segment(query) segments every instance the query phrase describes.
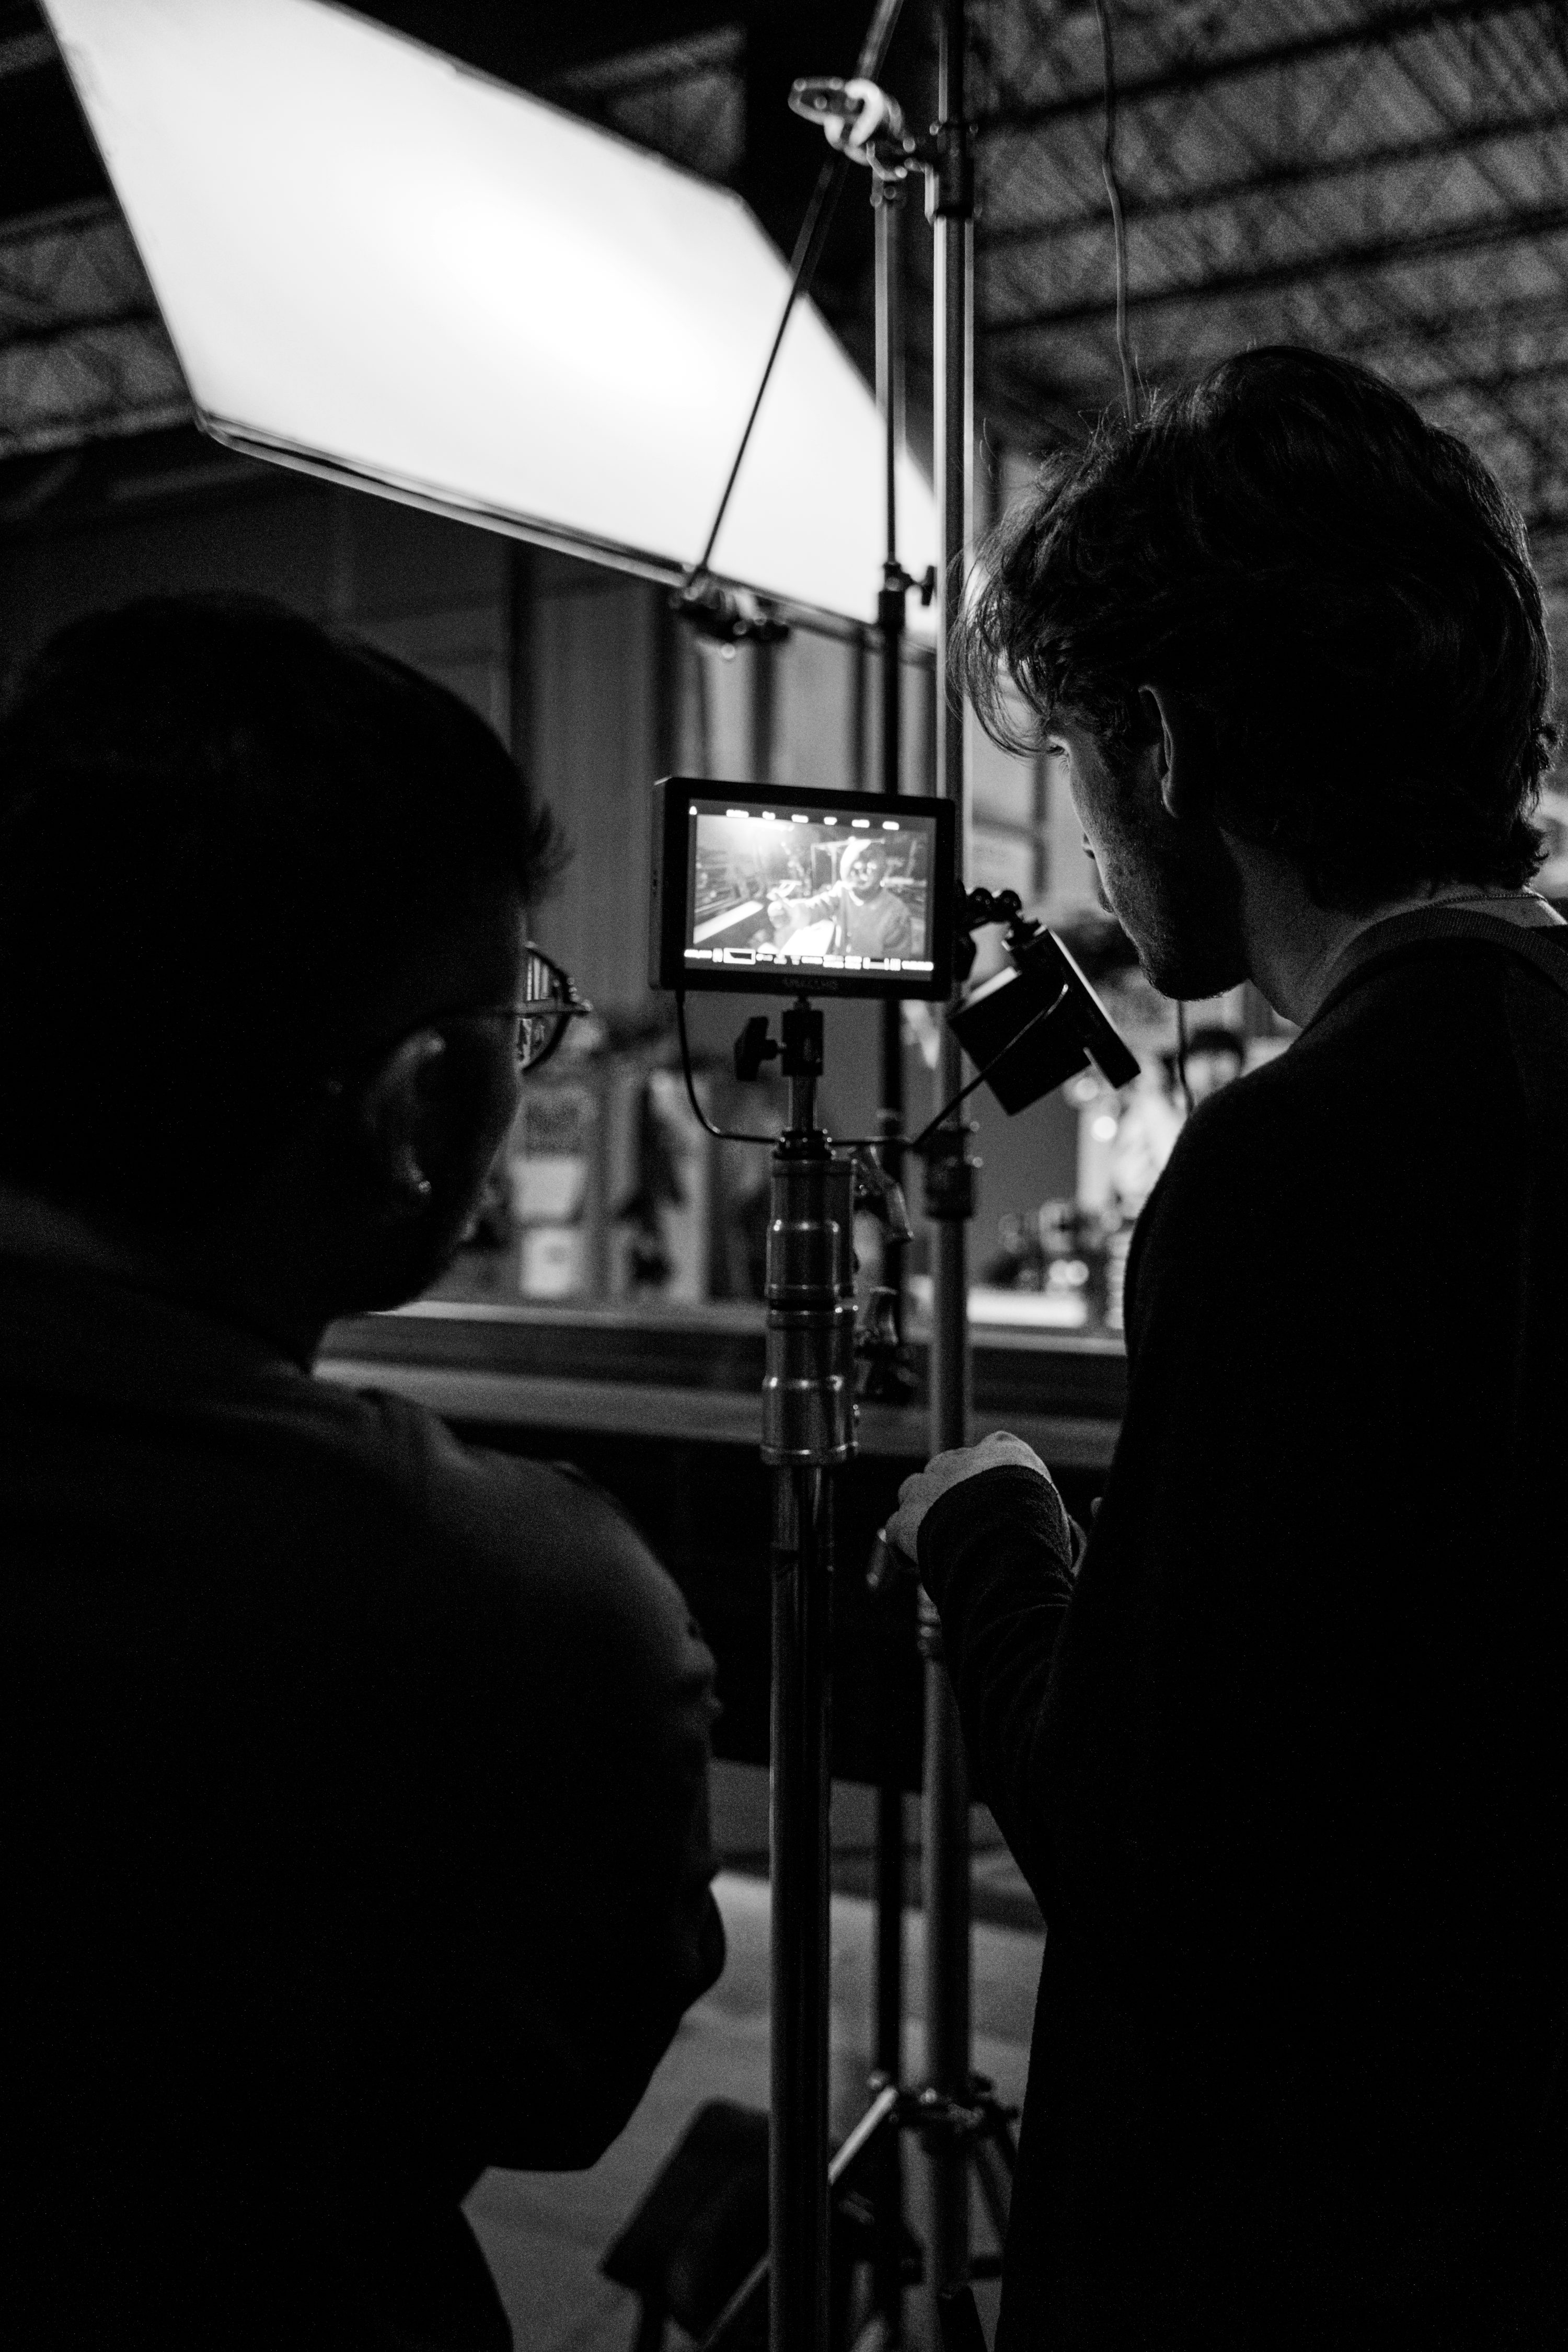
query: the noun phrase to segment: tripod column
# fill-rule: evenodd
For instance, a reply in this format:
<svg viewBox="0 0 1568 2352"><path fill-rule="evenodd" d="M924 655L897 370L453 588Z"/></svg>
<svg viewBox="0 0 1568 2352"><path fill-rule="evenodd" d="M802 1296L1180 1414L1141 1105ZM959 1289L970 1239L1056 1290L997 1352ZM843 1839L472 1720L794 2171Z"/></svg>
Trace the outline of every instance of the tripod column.
<svg viewBox="0 0 1568 2352"><path fill-rule="evenodd" d="M969 2100L971 2055L968 1790L962 1740L933 1613L927 1610L921 1630L927 1661L923 1835L926 1945L927 2089L934 2120L925 2137L930 2175L928 2284L934 2295L966 2284L969 2273L969 2169L964 2138L943 2119ZM963 591L970 540L973 429L973 167L966 112L964 0L938 0L939 66L938 157L929 187L935 234L935 448L939 526L937 666L937 789L957 805L960 856L968 863L963 704L946 678L946 654ZM966 1150L967 1127L961 1108L939 1133L930 1163L933 1299L931 1351L931 1442L935 1453L963 1445L968 1438L967 1222L973 1212L973 1174ZM955 1097L963 1083L959 1044L944 1025L937 1075L938 1102Z"/></svg>
<svg viewBox="0 0 1568 2352"><path fill-rule="evenodd" d="M773 1468L771 1779L771 1944L770 2339L773 2352L828 2352L829 2306L828 2067L829 1978L829 1648L835 1471L854 1447L853 1171L847 1160L836 1160L815 1119L815 1087L822 1065L822 1017L803 1002L784 1013L783 1069L791 1081L791 1123L773 1159L767 1255L767 1351L763 1396L763 1459Z"/></svg>
<svg viewBox="0 0 1568 2352"><path fill-rule="evenodd" d="M797 1466L775 1470L773 1552L773 1670L770 1789L772 1901L771 1967L770 2340L773 2352L827 2352L829 2324L829 2210L827 2176L829 1880L828 1644L834 1519L829 1473Z"/></svg>

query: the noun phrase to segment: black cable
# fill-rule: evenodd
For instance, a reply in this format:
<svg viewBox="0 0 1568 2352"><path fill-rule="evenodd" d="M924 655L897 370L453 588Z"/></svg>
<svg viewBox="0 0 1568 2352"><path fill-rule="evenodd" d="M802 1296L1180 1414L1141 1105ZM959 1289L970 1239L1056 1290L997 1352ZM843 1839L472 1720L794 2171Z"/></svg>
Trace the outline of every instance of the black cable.
<svg viewBox="0 0 1568 2352"><path fill-rule="evenodd" d="M1068 992L1065 988L1048 1003L1038 1008L974 1076L904 1148L911 1152L920 1150L936 1129L996 1068L1037 1024L1057 1010Z"/></svg>
<svg viewBox="0 0 1568 2352"><path fill-rule="evenodd" d="M1116 341L1128 425L1138 423L1138 403L1135 367L1128 335L1128 277L1126 232L1121 193L1115 163L1115 143L1118 100L1111 26L1107 0L1094 0L1101 39L1104 112L1102 174L1111 210L1115 262Z"/></svg>
<svg viewBox="0 0 1568 2352"><path fill-rule="evenodd" d="M702 1128L716 1139L766 1146L771 1149L776 1148L778 1138L774 1135L758 1135L721 1129L712 1123L703 1109L696 1091L685 1015L684 991L675 991L677 1022L685 1086L693 1112Z"/></svg>
<svg viewBox="0 0 1568 2352"><path fill-rule="evenodd" d="M1035 1027L1058 1009L1068 992L1064 988L1049 1003L1040 1006L913 1139L886 1136L832 1139L835 1150L879 1149L889 1143L909 1153L919 1152L943 1121L991 1075ZM683 1077L692 1110L702 1129L716 1139L776 1148L778 1137L722 1129L714 1125L704 1110L696 1091L685 1014L684 991L674 992Z"/></svg>
<svg viewBox="0 0 1568 2352"><path fill-rule="evenodd" d="M798 299L810 289L849 164L847 154L837 149L822 165L792 257L790 283L779 324L701 555L687 575L685 585L689 591L709 574L710 561L788 325ZM898 20L902 0L879 0L856 66L857 78L874 80L879 74Z"/></svg>
<svg viewBox="0 0 1568 2352"><path fill-rule="evenodd" d="M1188 1045L1184 1003L1180 1000L1175 1000L1177 1035L1177 1074L1185 1116L1191 1118L1194 1107L1187 1078L1186 1063Z"/></svg>
<svg viewBox="0 0 1568 2352"><path fill-rule="evenodd" d="M890 1142L908 1151L919 1151L940 1124L992 1073L1037 1023L1057 1009L1062 997L1039 1009L911 1140L898 1136L834 1138L834 1148L843 1150L875 1149ZM702 1129L716 1139L777 1148L777 1135L748 1133L720 1129L708 1118L696 1091L685 1013L684 991L674 992L683 1077L692 1110Z"/></svg>
<svg viewBox="0 0 1568 2352"><path fill-rule="evenodd" d="M685 1015L684 991L674 991L683 1076L688 1096L696 1118L707 1132L716 1139L761 1145L775 1149L779 1139L776 1134L754 1134L721 1129L710 1121L696 1092ZM834 1149L847 1150L875 1149L890 1142L906 1149L902 1137L832 1138Z"/></svg>

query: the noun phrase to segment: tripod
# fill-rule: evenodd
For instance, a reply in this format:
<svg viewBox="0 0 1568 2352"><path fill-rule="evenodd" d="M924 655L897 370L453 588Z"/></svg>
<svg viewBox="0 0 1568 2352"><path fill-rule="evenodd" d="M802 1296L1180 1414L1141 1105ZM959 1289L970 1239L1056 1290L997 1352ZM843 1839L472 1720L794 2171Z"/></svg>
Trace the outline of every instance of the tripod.
<svg viewBox="0 0 1568 2352"><path fill-rule="evenodd" d="M1005 2225L1014 2150L1006 2115L964 2064L959 2098L933 2080L916 2093L900 2086L901 2050L885 2051L888 2035L901 2042L901 1905L879 1911L878 2063L870 2105L828 2164L830 1604L837 1473L855 1451L856 1315L853 1243L854 1206L868 1186L896 1239L909 1239L896 1185L834 1149L816 1119L816 1089L823 1072L823 1014L801 996L781 1016L782 1047L769 1040L765 1018L749 1022L736 1058L750 1073L775 1055L789 1085L789 1117L771 1160L761 1453L773 1473L771 1545L773 1659L770 1799L772 1873L769 2253L742 2282L703 2340L702 2352L718 2352L742 2340L765 2277L773 2352L829 2352L833 2205L863 2176L871 2183L877 2296L886 2343L900 2341L903 2247L900 2133L914 2128L942 2179L956 2173L966 2204L972 2164L999 2241ZM968 2033L967 1818L959 1827L964 1906L945 1923L964 1938L957 1967L929 1915L931 1857L928 1861L928 1979ZM963 2352L979 2337L964 2275L937 2284L945 2342ZM930 1615L921 1630L929 1675L940 1672ZM939 1844L953 1826L939 1815L929 1830ZM927 1807L931 1805L932 1740L928 1724ZM901 1792L898 1795L898 1851L901 1875Z"/></svg>
<svg viewBox="0 0 1568 2352"><path fill-rule="evenodd" d="M902 2089L903 1792L889 1775L877 1791L875 2036L871 2104L835 2159L816 2218L826 2233L828 2198L856 2167L866 2165L874 2207L874 2299L887 2346L902 2342L903 2240L902 2130L916 2128L928 2160L929 2213L926 2280L944 2337L955 2352L983 2344L968 2284L996 2262L971 2263L970 2179L973 2169L999 2243L1005 2230L1015 2150L1007 2117L972 2072L969 1794L961 1733L933 1609L922 1602L920 1647L926 1665L923 1802L927 2082L917 2094ZM928 142L907 137L895 105L866 85L799 84L792 102L837 124L833 143L871 165L876 222L877 381L884 429L887 543L879 607L882 789L896 794L901 781L902 645L910 577L899 561L896 484L902 441L903 367L899 235L903 179L916 163L925 168L936 242L936 457L942 559L938 566L938 792L964 807L963 709L942 686L942 652L951 635L970 536L973 422L973 167L964 88L966 19L963 0L939 0L939 123ZM927 1158L927 1209L934 1225L930 1437L933 1452L963 1445L968 1433L966 1226L975 1208L968 1124L957 1110L937 1130ZM883 1171L900 1176L904 1097L900 1009L885 1005L881 1041ZM909 1395L902 1328L902 1252L888 1246L893 1344L868 1383L868 1393L900 1402ZM774 2196L773 2352L827 2345L826 2314L816 2336L785 2328L776 2272L805 2249ZM800 2022L774 2025L774 2166L807 2148L781 2129L778 2071L781 2051ZM944 1031L937 1074L939 1102L961 1094L961 1049ZM812 1686L775 1650L774 1724L784 1693L808 1701ZM803 1824L780 1822L778 1747L774 1740L774 1872L783 1866L780 1834L803 1835ZM779 1997L778 1882L775 1876L774 1996ZM775 1550L775 1643L784 1633ZM823 1782L816 1829L825 1839L827 1790ZM819 1859L824 1936L827 1858ZM803 1801L810 1776L795 1759ZM827 2276L824 2234L816 2275ZM791 1501L797 1528L804 1497ZM811 1772L826 1766L814 1748Z"/></svg>
<svg viewBox="0 0 1568 2352"><path fill-rule="evenodd" d="M901 2131L914 2128L928 2159L931 2194L927 2277L945 2338L980 2341L968 2282L999 2268L998 2256L970 2256L969 2180L973 2171L998 2245L1004 2238L1016 2152L1008 2116L971 2068L969 1825L965 1763L934 1610L921 1597L919 1646L925 1664L926 1727L922 1813L928 2084L916 2094L902 2088L904 1846L902 1788L890 1772L878 1785L874 1878L874 2065L871 2105L835 2160L841 2168L866 2162L874 2212L873 2304L887 2347L903 2343L904 2197ZM953 583L968 538L970 409L967 276L972 199L964 121L963 7L949 7L942 19L940 131L931 192L940 243L939 479L946 560L940 573L939 647L947 642ZM900 250L902 187L909 160L874 152L877 387L885 436L886 559L879 611L880 646L880 766L883 791L899 793L902 768L902 642L910 578L898 559L896 480L903 434L903 351ZM927 1170L927 1206L937 1230L931 1383L932 1450L964 1443L967 1399L963 1225L973 1213L973 1176L963 1119L941 1129ZM905 1106L900 1008L884 1005L881 1041L883 1168L900 1178ZM942 695L939 706L939 788L963 800L963 726ZM866 1393L907 1401L902 1345L888 1369L874 1368ZM901 1250L884 1254L897 1340L902 1343L904 1281ZM945 1044L937 1078L942 1100L957 1092L957 1049Z"/></svg>
<svg viewBox="0 0 1568 2352"><path fill-rule="evenodd" d="M875 2297L888 2345L902 2342L903 2246L901 2131L916 2128L928 2160L930 2220L925 2273L948 2352L984 2352L968 2283L971 2168L1001 2238L1014 2151L1006 2116L971 2072L969 1800L962 1738L932 1610L921 1610L926 1707L923 1793L927 2083L917 2094L902 2089L902 1790L884 1784L878 1797L876 2062L870 2106L827 2166L828 1640L836 1474L854 1447L853 1171L816 1123L816 1090L822 1068L822 1019L803 997L784 1014L781 1071L790 1083L789 1125L773 1152L767 1274L768 1328L762 1455L773 1468L772 1923L772 2124L769 2163L770 2254L740 2286L704 2339L702 2352L734 2344L767 2276L772 2352L829 2352L830 2200L862 2163L874 2183ZM871 83L899 12L899 0L879 0L856 83L797 83L791 104L822 119L839 158L871 163L877 205L878 389L885 424L887 538L879 609L882 786L896 793L900 781L902 643L910 578L897 558L896 476L903 433L898 234L901 183L912 167L924 170L936 239L936 450L941 559L935 569L940 683L970 537L973 173L964 92L965 0L937 0L940 120L927 141L907 136L897 108ZM944 1033L937 1071L938 1100L954 1107L936 1129L927 1158L927 1210L934 1223L930 1435L933 1452L963 1445L967 1434L968 1349L965 1227L975 1204L957 1039ZM881 1168L896 1181L903 1125L902 1024L897 1005L884 1009ZM937 792L964 810L964 724L962 705L938 690ZM901 1323L902 1262L889 1247L891 1340L868 1394L909 1396ZM789 303L809 279L837 179L825 173L796 256ZM683 602L697 600L718 519ZM718 513L721 519L752 428L749 422Z"/></svg>
<svg viewBox="0 0 1568 2352"><path fill-rule="evenodd" d="M1015 2152L1008 2117L972 2071L969 1797L962 1739L934 1611L922 1602L921 1641L927 1685L922 1827L926 1935L927 2083L916 2093L902 2088L903 1831L901 1788L888 1775L877 1791L875 2063L871 2103L826 2172L807 2227L800 2189L780 2186L782 2169L826 2148L827 1800L824 1628L806 1591L815 1562L831 1558L831 1488L814 1485L777 1490L774 1529L773 1961L773 2352L827 2346L827 2234L831 2198L863 2168L873 2203L874 2303L888 2347L902 2342L904 2242L901 2133L915 2129L929 2163L927 2283L945 2341L956 2352L983 2345L968 2284L999 2264L970 2256L970 2179L973 2171L999 2244L1005 2231ZM937 573L939 648L947 643L969 535L972 419L971 268L973 180L964 104L963 0L944 0L940 17L940 124L927 161L938 247L937 480L944 560ZM876 216L878 394L884 424L887 537L879 621L881 786L895 794L901 782L901 651L910 578L898 559L896 481L903 430L899 243L902 181L918 152L886 104L882 142L868 143ZM965 1227L975 1208L967 1124L959 1111L939 1128L927 1160L927 1203L934 1228L931 1402L932 1450L963 1444L967 1433L968 1349ZM884 1006L881 1044L883 1171L900 1176L904 1097L900 1010ZM892 1340L867 1391L900 1402L910 1394L902 1331L902 1251L889 1240ZM943 692L938 701L938 790L963 803L963 712ZM940 1101L961 1092L960 1047L945 1034L937 1076ZM784 1463L772 1413L781 1404L771 1363L764 1400L764 1459ZM822 2294L803 2305L779 2273L805 2259ZM813 1836L811 1904L822 1956L797 1923L807 1895L803 1843ZM807 2127L790 2074L799 2053L817 2107ZM777 1309L770 1236L770 1349ZM789 1708L820 1706L792 1730ZM703 2351L724 2341L725 2315ZM815 1810L789 1818L795 1801Z"/></svg>

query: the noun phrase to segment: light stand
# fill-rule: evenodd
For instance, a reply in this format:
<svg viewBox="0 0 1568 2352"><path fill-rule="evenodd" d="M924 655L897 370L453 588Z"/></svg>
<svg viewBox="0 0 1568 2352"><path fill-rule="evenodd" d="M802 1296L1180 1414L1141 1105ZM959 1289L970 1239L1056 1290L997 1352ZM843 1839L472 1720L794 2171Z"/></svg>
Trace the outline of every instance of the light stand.
<svg viewBox="0 0 1568 2352"><path fill-rule="evenodd" d="M973 2114L969 1789L956 1704L941 1654L940 1626L930 1602L922 1604L921 1645L926 1661L922 1841L925 1886L926 2129L929 2192L925 2282L940 2320L951 2298L968 2305L953 2325L979 2331L967 2298L970 2275L969 2178L971 2146L964 2120ZM939 64L937 153L928 197L934 232L934 433L939 539L937 578L937 792L957 803L961 864L967 845L965 715L946 677L946 657L963 588L972 520L973 172L965 104L966 15L963 0L938 0ZM960 1107L939 1127L927 1160L926 1207L931 1222L932 1319L930 1347L931 1446L933 1454L963 1446L968 1436L970 1362L967 1321L966 1227L974 1209L973 1170L967 1150L968 1124ZM947 1103L962 1090L961 1045L944 1024L936 1076L937 1102Z"/></svg>
<svg viewBox="0 0 1568 2352"><path fill-rule="evenodd" d="M922 1804L928 2081L914 2097L902 2091L902 1794L879 1790L876 2061L872 2103L829 2166L827 2158L830 1602L836 1471L854 1450L854 1163L836 1157L815 1116L822 1058L822 1019L803 997L783 1015L782 1072L791 1082L790 1120L772 1161L763 1457L773 1469L772 1925L772 2095L769 2253L735 2292L704 2341L704 2352L732 2343L766 2272L772 2352L830 2352L831 2197L853 2167L876 2163L876 2297L889 2345L901 2341L901 2128L916 2126L930 2164L926 2279L945 2352L984 2352L971 2294L969 2203L972 2164L999 2238L1005 2226L1014 2147L1005 2114L972 2074L969 1796L961 1731L931 1608L921 1604L926 1718ZM905 137L897 111L869 80L897 13L897 0L880 0L857 82L797 82L791 104L822 119L837 149L873 166L877 231L878 390L886 426L887 548L880 597L882 786L897 793L901 767L901 650L909 579L897 558L896 468L901 437L901 363L898 272L899 183L914 163L924 167L936 242L934 374L938 516L937 793L956 803L961 859L965 830L965 715L945 683L945 658L962 592L970 538L973 422L973 164L965 104L964 0L938 0L939 121L930 142ZM963 1445L968 1429L966 1225L974 1212L959 1040L942 1030L936 1100L952 1108L934 1128L926 1158L933 1288L930 1366L931 1451ZM903 1105L901 1018L889 1004L881 1034L883 1176L897 1176ZM902 1256L890 1242L892 1349L879 1349L883 1374L900 1366ZM751 1022L735 1063L743 1076L778 1053L762 1020Z"/></svg>
<svg viewBox="0 0 1568 2352"><path fill-rule="evenodd" d="M896 238L901 180L913 164L924 166L935 242L934 392L937 507L937 793L957 803L961 864L965 836L965 714L946 684L945 659L963 591L972 529L973 167L965 90L966 14L963 0L937 0L939 120L929 142L907 137L896 107L868 81L796 83L791 104L822 120L835 147L871 165L877 217L877 388L885 423L888 547L880 600L883 789L899 789L901 743L900 654L909 578L898 562L895 488L902 380ZM921 1599L921 1646L925 1664L922 1843L925 1924L926 2083L914 2102L902 2094L902 1793L883 1784L878 1796L875 2109L892 2093L886 2126L918 2124L928 2163L927 2289L944 2337L956 2348L980 2333L972 2301L969 2205L972 2165L999 2241L1005 2225L1014 2150L1007 2117L972 2072L969 1790L962 1735L933 1608ZM960 1042L944 1024L936 1075L937 1103L952 1106L932 1132L926 1155L926 1209L931 1221L932 1325L930 1347L931 1451L942 1452L967 1443L969 1391L966 1227L974 1212L974 1164L968 1154ZM889 2345L901 2340L902 2183L897 2129L887 2128L877 2184L876 2303ZM885 1008L882 1036L883 1167L898 1173L903 1099L901 1025L897 1006ZM901 1264L895 1263L896 1327L901 1339Z"/></svg>
<svg viewBox="0 0 1568 2352"><path fill-rule="evenodd" d="M877 397L884 425L886 550L879 603L879 778L885 793L898 795L902 784L902 670L907 593L913 583L899 558L897 472L904 438L904 363L901 271L903 174L873 167ZM903 2071L905 1845L903 1782L896 1767L884 1759L879 1773L874 1826L873 2091L901 2084ZM882 2135L875 2160L873 2301L889 2348L902 2342L905 2235L902 2135L891 2129ZM901 1183L905 1119L902 1006L895 1000L880 1005L880 1160L887 1176ZM907 1250L889 1236L885 1239L881 1279L889 1299L892 1358L871 1370L866 1394L889 1402L907 1403L914 1390L905 1338ZM896 1606L897 1585L889 1586L889 1606ZM928 599L935 582L928 578L921 593Z"/></svg>

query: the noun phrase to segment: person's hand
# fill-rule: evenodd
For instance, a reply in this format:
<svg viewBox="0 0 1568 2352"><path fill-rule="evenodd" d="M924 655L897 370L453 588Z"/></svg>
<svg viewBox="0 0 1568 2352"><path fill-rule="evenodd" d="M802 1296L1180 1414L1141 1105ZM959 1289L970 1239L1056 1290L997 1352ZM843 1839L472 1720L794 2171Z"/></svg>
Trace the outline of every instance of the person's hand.
<svg viewBox="0 0 1568 2352"><path fill-rule="evenodd" d="M916 1561L920 1525L934 1502L952 1486L999 1466L1019 1466L1032 1471L1052 1485L1046 1465L1026 1443L1007 1432L997 1432L974 1445L937 1454L922 1471L906 1479L900 1487L899 1506L882 1531L889 1545L910 1562Z"/></svg>

